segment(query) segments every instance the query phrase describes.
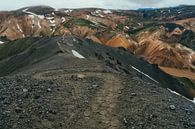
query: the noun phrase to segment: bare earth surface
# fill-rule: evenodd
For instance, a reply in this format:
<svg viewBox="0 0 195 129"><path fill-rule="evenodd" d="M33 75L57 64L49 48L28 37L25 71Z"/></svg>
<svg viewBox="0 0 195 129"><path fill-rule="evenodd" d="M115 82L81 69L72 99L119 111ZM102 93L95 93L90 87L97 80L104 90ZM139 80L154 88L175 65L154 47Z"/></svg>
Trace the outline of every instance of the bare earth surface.
<svg viewBox="0 0 195 129"><path fill-rule="evenodd" d="M191 102L181 97L171 93L168 90L160 88L156 85L144 82L138 78L128 75L122 75L104 70L97 66L90 70L91 69L80 68L74 67L68 70L52 70L35 73L31 75L18 75L0 78L0 90L1 94L0 113L0 128L5 129L25 129L29 128L36 129L97 129L124 129L133 128L144 129L148 128L173 129L180 129L187 128L191 129L195 127L195 117L194 113L195 105Z"/></svg>

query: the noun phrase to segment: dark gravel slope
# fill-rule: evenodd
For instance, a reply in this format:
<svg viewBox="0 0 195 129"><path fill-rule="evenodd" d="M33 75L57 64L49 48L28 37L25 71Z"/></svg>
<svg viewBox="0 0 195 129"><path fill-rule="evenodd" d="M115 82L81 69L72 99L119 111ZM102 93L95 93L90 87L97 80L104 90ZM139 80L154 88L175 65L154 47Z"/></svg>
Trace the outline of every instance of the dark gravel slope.
<svg viewBox="0 0 195 129"><path fill-rule="evenodd" d="M151 65L122 49L116 49L93 43L90 40L82 41L72 36L62 39L62 37L44 38L32 43L31 47L21 52L14 56L10 56L0 61L1 74L0 81L0 129L90 129L120 129L130 129L134 128L139 129L157 128L168 129L172 129L195 128L195 116L194 114L195 104L183 97L171 93L165 88L170 88L180 91L185 95L185 90L179 82L161 71L156 66ZM159 82L157 83L130 66L130 64ZM85 57L84 59L80 59L72 54L73 49ZM12 62L9 67L8 62Z"/></svg>
<svg viewBox="0 0 195 129"><path fill-rule="evenodd" d="M5 129L60 129L73 129L84 128L97 129L110 128L115 129L119 128L123 129L128 128L139 128L137 129L146 128L179 129L188 128L190 129L195 128L195 115L194 113L195 105L191 102L181 97L171 93L167 90L150 83L145 82L136 77L126 75L122 75L96 69L95 71L85 70L79 71L75 69L72 71L66 71L62 70L58 71L48 71L41 73L37 73L33 75L19 75L0 78L0 92L1 96L0 111L0 128Z"/></svg>

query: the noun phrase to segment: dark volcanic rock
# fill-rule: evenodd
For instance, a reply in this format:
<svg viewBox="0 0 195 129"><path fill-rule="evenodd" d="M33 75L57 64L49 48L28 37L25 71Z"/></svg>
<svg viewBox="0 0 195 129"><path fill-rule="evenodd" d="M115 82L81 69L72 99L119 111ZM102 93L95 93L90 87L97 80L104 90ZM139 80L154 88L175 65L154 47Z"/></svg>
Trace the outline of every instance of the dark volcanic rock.
<svg viewBox="0 0 195 129"><path fill-rule="evenodd" d="M36 42L32 42L28 49L20 51L17 55L13 56L3 57L7 60L0 62L0 73L2 77L0 77L0 128L5 129L51 128L76 129L98 128L96 129L108 128L193 128L195 117L194 113L195 105L189 101L180 96L170 93L166 88L171 88L186 95L187 94L178 81L163 72L155 66L149 64L145 61L141 60L124 49L113 48L94 43L90 40L82 41L73 36L65 37L66 41L60 36L49 38L38 38ZM73 55L72 50L74 50L85 57L83 60ZM131 66L135 67L152 78L149 78ZM98 58L97 55L101 55L102 58ZM168 106L173 105L171 110Z"/></svg>

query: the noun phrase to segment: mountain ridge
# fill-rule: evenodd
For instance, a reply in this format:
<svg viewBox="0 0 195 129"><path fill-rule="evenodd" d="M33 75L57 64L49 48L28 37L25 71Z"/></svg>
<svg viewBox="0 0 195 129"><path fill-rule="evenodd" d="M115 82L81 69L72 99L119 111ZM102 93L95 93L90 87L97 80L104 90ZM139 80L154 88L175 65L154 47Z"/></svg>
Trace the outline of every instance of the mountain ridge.
<svg viewBox="0 0 195 129"><path fill-rule="evenodd" d="M55 128L72 129L102 129L109 128L113 129L146 128L190 128L194 128L195 112L195 51L195 31L194 27L195 11L195 6L169 8L165 9L140 11L134 10L116 10L89 8L87 9L56 9L46 6L36 6L34 7L26 7L15 11L5 12L0 12L0 128L7 129L51 129Z"/></svg>
<svg viewBox="0 0 195 129"><path fill-rule="evenodd" d="M164 8L160 9L156 12L152 10L145 11L127 10L119 10L97 9L93 8L77 9L65 9L55 10L54 8L46 6L36 6L32 7L26 7L13 12L2 13L2 17L0 20L0 34L2 43L8 40L13 40L26 37L38 37L58 35L70 35L72 34L78 36L83 39L86 38L91 38L100 43L116 47L124 47L139 56L143 56L149 62L164 67L178 68L182 70L194 71L194 67L193 63L195 59L194 48L195 50L194 42L195 38L193 21L195 13L193 10L194 6L186 6L171 8ZM158 58L154 52L148 55L146 50L152 43L152 46L156 46L155 42L159 43L160 47L154 48L157 53L159 53L160 58ZM116 38L120 35L124 35L120 39L123 43L116 45L115 41L110 40ZM171 54L174 57L171 59L163 57L164 50ZM105 36L100 38L96 37L102 32ZM167 15L165 20L161 15L161 12ZM187 18L184 15L188 12L192 12ZM180 15L184 19L180 22ZM154 35L146 37L145 35ZM192 18L188 20L189 16ZM188 50L184 47L190 48ZM174 19L171 15L175 17ZM139 39L144 39L143 41Z"/></svg>

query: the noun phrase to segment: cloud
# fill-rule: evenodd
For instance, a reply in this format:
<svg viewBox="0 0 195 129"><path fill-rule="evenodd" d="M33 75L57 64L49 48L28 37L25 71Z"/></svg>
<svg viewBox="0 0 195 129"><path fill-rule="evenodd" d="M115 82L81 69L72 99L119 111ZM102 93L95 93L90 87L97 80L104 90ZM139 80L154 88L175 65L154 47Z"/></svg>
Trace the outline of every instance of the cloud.
<svg viewBox="0 0 195 129"><path fill-rule="evenodd" d="M133 0L136 3L141 7L151 7L155 8L170 7L174 7L180 5L195 5L195 0ZM131 1L132 1L132 0L128 0Z"/></svg>
<svg viewBox="0 0 195 129"><path fill-rule="evenodd" d="M149 6L158 4L163 2L166 0L128 0L128 2L132 3L130 2L135 3L138 5L145 6Z"/></svg>
<svg viewBox="0 0 195 129"><path fill-rule="evenodd" d="M129 0L127 1L135 3L138 5L136 6L145 7L157 7L155 8L164 7L171 7L180 5L184 4L195 5L195 1L193 0Z"/></svg>
<svg viewBox="0 0 195 129"><path fill-rule="evenodd" d="M188 4L195 5L195 0L2 0L0 6L0 10L12 10L20 8L27 6L38 5L48 5L57 8L75 8L94 7L103 8L122 9L135 9L145 7L156 7L154 8L165 7L176 6L182 4Z"/></svg>

